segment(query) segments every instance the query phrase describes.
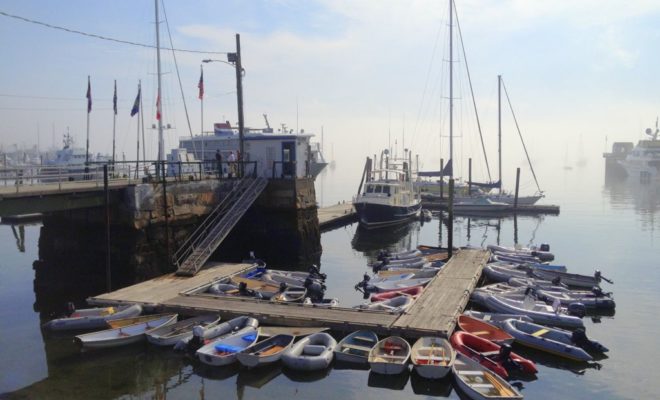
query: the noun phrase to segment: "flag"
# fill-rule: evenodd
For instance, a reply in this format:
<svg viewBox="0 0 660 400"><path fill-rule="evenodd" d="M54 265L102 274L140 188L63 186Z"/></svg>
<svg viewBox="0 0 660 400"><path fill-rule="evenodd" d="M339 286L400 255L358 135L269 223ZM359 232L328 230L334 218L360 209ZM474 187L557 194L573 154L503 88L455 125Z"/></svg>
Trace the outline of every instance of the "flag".
<svg viewBox="0 0 660 400"><path fill-rule="evenodd" d="M117 115L117 92L116 79L114 82L114 89L113 102L113 106L114 114Z"/></svg>
<svg viewBox="0 0 660 400"><path fill-rule="evenodd" d="M90 77L88 75L88 86L86 95L87 101L87 109L88 113L90 113L92 109L91 87Z"/></svg>
<svg viewBox="0 0 660 400"><path fill-rule="evenodd" d="M198 98L201 100L203 99L204 93L203 71L203 69L202 68L198 85L199 93L199 94Z"/></svg>
<svg viewBox="0 0 660 400"><path fill-rule="evenodd" d="M161 110L160 95L157 96L156 109L156 119L159 120L161 119Z"/></svg>
<svg viewBox="0 0 660 400"><path fill-rule="evenodd" d="M139 84L138 89L138 93L134 102L133 106L131 110L131 117L138 113L139 112L141 93L141 87Z"/></svg>

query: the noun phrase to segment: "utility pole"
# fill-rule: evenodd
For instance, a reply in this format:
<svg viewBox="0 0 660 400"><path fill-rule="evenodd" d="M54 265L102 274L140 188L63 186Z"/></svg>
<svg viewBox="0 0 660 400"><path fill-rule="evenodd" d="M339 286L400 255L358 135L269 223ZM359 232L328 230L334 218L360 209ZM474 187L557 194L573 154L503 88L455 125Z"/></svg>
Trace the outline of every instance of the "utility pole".
<svg viewBox="0 0 660 400"><path fill-rule="evenodd" d="M228 61L235 63L237 94L238 120L239 124L239 143L240 159L239 176L243 178L243 161L245 160L244 145L244 120L243 107L242 68L240 44L240 35L236 33L236 53L228 53Z"/></svg>

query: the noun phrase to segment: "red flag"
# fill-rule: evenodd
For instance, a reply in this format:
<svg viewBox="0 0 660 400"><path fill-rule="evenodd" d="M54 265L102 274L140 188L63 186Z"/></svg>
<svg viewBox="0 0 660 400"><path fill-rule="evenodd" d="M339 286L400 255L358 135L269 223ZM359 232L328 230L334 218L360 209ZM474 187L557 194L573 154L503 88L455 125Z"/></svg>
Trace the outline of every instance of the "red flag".
<svg viewBox="0 0 660 400"><path fill-rule="evenodd" d="M160 96L157 97L156 108L156 119L159 120L161 119L161 109Z"/></svg>
<svg viewBox="0 0 660 400"><path fill-rule="evenodd" d="M199 90L199 94L198 97L201 101L203 99L204 93L204 92L203 71L202 69L198 85Z"/></svg>

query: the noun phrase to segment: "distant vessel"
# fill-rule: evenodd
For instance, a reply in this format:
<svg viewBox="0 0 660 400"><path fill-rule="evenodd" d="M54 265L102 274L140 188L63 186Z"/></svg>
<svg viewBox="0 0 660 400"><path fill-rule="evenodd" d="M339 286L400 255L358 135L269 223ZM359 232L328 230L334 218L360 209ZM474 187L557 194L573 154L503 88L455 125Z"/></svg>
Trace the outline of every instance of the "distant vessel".
<svg viewBox="0 0 660 400"><path fill-rule="evenodd" d="M86 161L86 149L74 146L74 141L68 131L63 138L63 148L56 151L55 158L46 160L40 171L41 179L42 182L70 181L89 179L89 175L90 167L85 165ZM95 155L89 154L89 161L94 162L98 162L109 161L108 158L99 154Z"/></svg>
<svg viewBox="0 0 660 400"><path fill-rule="evenodd" d="M634 143L630 142L614 142L612 145L612 152L603 152L603 157L605 161L606 174L614 174L618 176L626 176L627 174L621 163L634 148Z"/></svg>
<svg viewBox="0 0 660 400"><path fill-rule="evenodd" d="M660 140L658 140L658 134L660 131L658 128L658 121L656 118L656 127L654 132L651 128L647 128L645 132L652 139L648 140L640 140L636 146L628 153L624 160L619 161L625 170L629 178L634 178L642 180L646 180L657 179L660 175Z"/></svg>
<svg viewBox="0 0 660 400"><path fill-rule="evenodd" d="M385 158L385 168L371 171L367 171L364 191L353 198L353 204L357 212L359 223L368 228L374 228L392 225L404 222L414 218L418 218L421 210L421 200L419 192L413 186L412 169L409 160L392 160ZM389 152L385 149L384 153L387 157Z"/></svg>

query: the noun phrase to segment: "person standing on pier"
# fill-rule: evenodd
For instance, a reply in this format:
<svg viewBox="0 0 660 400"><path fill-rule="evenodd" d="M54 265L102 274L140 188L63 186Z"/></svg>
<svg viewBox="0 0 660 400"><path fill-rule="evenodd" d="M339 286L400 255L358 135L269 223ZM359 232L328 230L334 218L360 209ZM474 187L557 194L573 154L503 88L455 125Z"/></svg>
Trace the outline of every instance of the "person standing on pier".
<svg viewBox="0 0 660 400"><path fill-rule="evenodd" d="M217 170L218 178L221 178L222 176L222 157L220 152L219 149L217 149L215 154L215 158L217 166Z"/></svg>
<svg viewBox="0 0 660 400"><path fill-rule="evenodd" d="M228 160L230 170L229 177L232 178L235 176L236 170L236 156L233 150L232 152L231 150Z"/></svg>

